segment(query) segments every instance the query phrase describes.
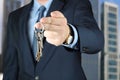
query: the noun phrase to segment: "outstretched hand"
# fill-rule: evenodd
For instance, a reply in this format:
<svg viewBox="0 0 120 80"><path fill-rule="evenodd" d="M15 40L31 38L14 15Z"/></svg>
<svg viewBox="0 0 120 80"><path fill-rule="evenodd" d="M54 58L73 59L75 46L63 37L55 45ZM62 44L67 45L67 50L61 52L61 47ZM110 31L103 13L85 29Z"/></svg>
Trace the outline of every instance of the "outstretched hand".
<svg viewBox="0 0 120 80"><path fill-rule="evenodd" d="M36 26L35 27L39 29L43 28L41 27L43 26L39 25L41 23L45 26L44 29L45 29L44 36L45 37L46 37L47 42L56 46L58 46L62 44L63 44L63 43L67 38L70 33L70 30L68 25L67 24L67 20L63 14L59 11L53 11L55 12L51 12L51 16L49 17L45 17L40 20L41 21L35 24Z"/></svg>

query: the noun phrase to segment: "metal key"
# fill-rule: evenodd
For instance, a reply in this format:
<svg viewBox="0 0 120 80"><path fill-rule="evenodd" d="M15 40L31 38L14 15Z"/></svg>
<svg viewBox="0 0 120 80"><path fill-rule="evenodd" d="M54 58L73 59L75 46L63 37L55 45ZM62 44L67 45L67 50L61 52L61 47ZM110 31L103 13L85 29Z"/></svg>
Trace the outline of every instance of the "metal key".
<svg viewBox="0 0 120 80"><path fill-rule="evenodd" d="M36 30L35 33L36 33L37 43L37 50L36 57L36 61L39 62L39 61L42 56L43 43L44 34L44 30L38 30L40 31Z"/></svg>

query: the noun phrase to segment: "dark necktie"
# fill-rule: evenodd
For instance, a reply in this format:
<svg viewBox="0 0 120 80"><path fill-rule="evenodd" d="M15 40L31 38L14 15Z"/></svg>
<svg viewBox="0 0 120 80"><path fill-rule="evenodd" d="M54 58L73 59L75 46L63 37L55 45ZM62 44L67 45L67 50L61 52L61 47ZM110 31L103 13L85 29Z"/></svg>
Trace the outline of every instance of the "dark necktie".
<svg viewBox="0 0 120 80"><path fill-rule="evenodd" d="M38 18L36 22L36 23L40 21L40 19L44 16L44 12L46 8L43 6L42 6L37 10L39 11ZM34 34L33 41L33 47L32 45L34 56L36 59L37 46L37 40L35 36L35 32Z"/></svg>

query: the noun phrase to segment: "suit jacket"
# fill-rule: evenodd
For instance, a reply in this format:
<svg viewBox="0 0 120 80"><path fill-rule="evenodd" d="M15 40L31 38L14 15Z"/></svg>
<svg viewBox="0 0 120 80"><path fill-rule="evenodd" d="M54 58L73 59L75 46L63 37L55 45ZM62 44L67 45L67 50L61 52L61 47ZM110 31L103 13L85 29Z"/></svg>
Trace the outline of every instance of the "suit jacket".
<svg viewBox="0 0 120 80"><path fill-rule="evenodd" d="M78 42L75 47L71 49L63 46L57 46L52 45L45 41L44 43L43 56L38 63L35 62L30 43L28 36L28 31L29 27L28 24L29 16L33 3L33 1L27 5L11 13L10 13L7 26L6 40L4 44L5 46L3 52L3 65L4 71L3 80L86 80L83 70L81 66L81 53L85 53L92 54L96 53L102 49L104 41L103 39L103 35L99 29L93 16L93 15L90 2L87 0L53 0L52 4L48 12L47 16L50 16L50 12L57 10L61 11L65 16L70 24L74 25L78 32L79 36L78 35L79 39Z"/></svg>

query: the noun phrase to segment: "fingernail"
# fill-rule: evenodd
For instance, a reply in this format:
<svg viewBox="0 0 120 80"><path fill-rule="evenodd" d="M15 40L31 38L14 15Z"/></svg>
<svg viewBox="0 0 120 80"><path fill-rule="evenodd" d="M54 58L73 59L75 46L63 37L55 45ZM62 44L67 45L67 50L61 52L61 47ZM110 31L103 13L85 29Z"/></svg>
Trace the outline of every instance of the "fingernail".
<svg viewBox="0 0 120 80"><path fill-rule="evenodd" d="M54 10L54 12L51 12L51 16L57 16L57 14Z"/></svg>

